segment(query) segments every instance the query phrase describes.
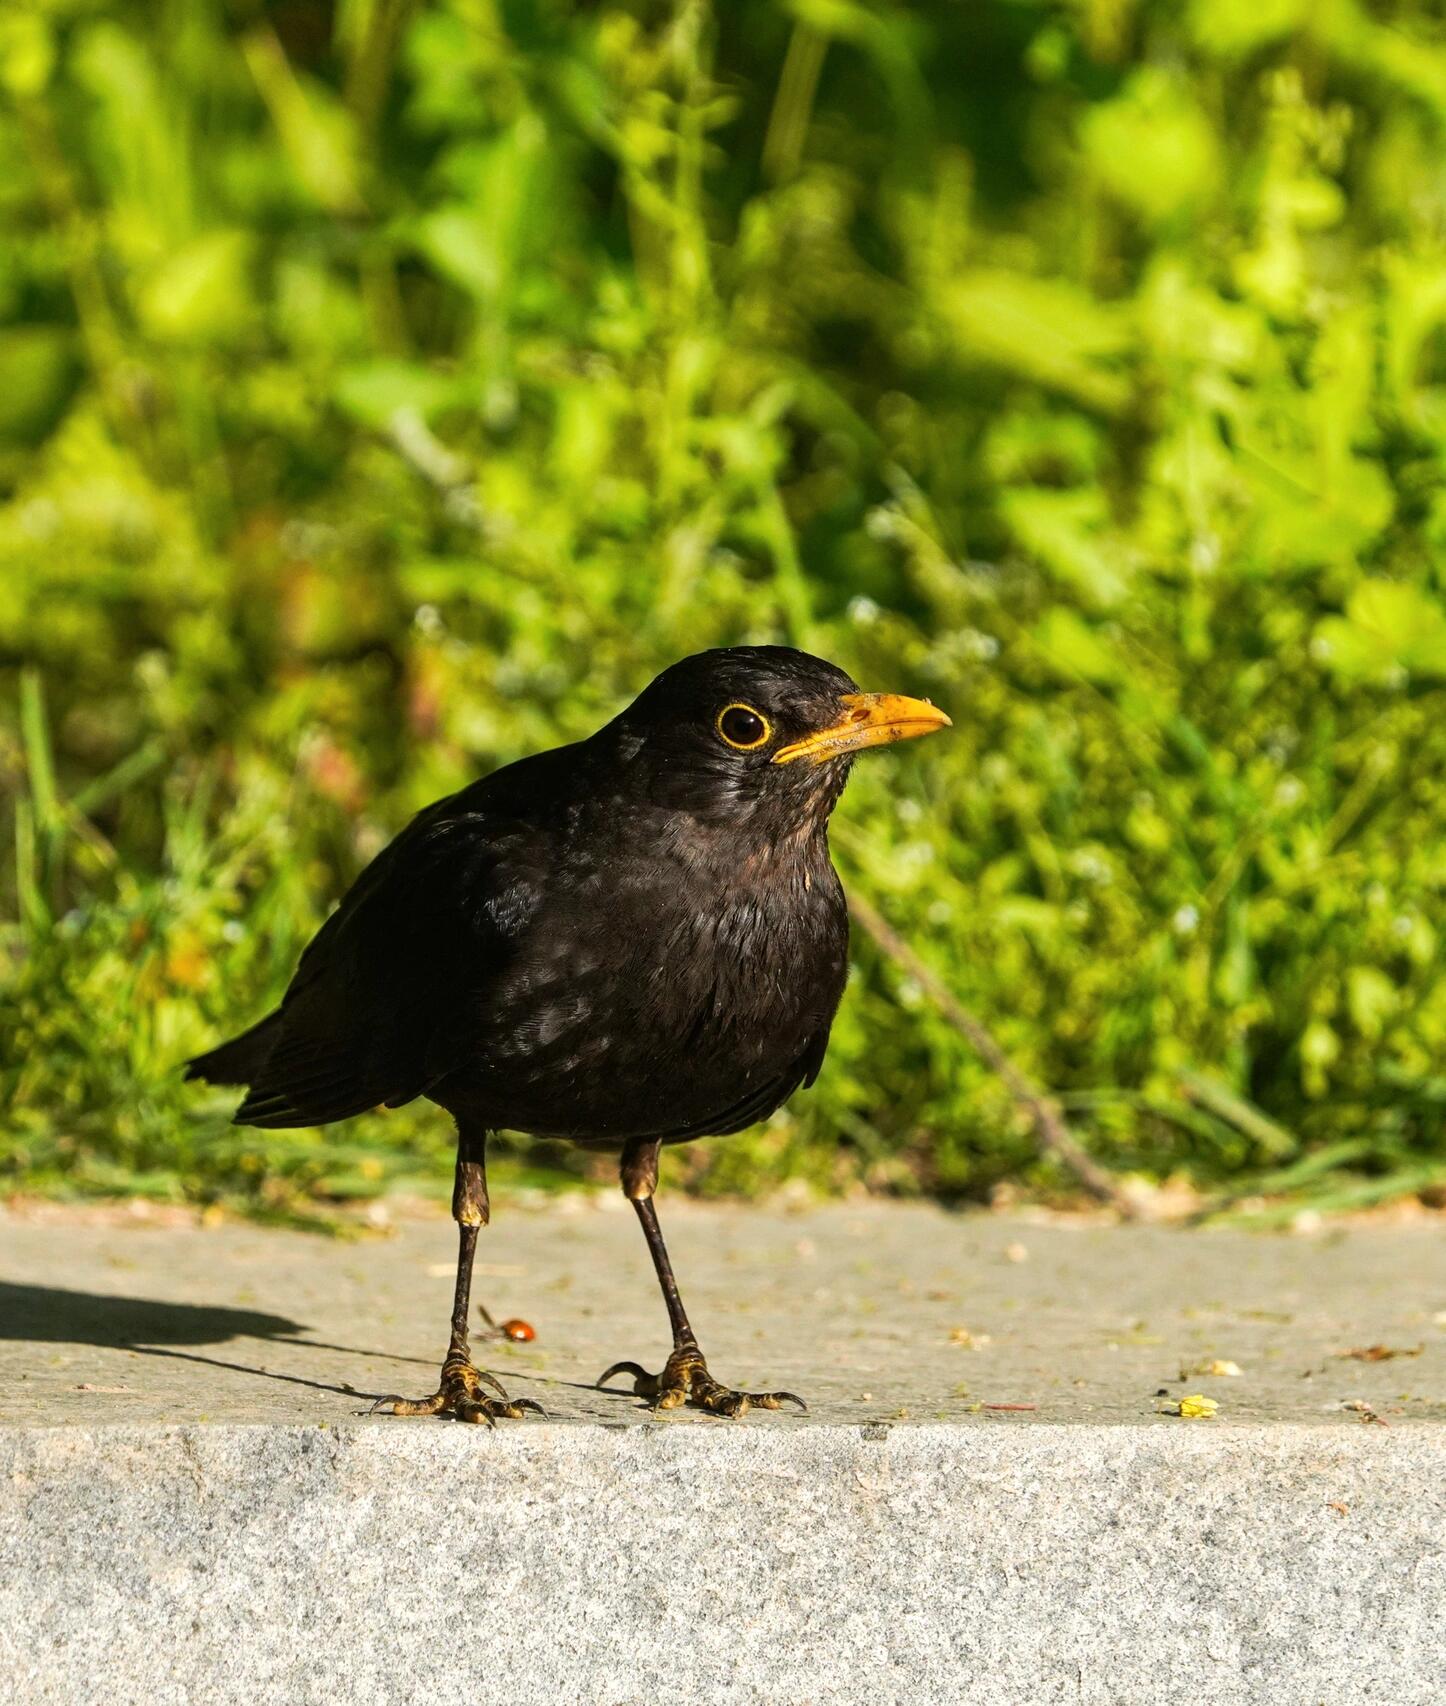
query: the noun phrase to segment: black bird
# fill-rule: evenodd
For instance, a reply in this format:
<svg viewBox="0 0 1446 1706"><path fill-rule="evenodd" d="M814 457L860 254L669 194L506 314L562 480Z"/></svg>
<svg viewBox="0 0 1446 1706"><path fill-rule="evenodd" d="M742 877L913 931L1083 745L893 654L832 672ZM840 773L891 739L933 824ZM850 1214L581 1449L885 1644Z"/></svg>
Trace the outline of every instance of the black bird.
<svg viewBox="0 0 1446 1706"><path fill-rule="evenodd" d="M483 1159L487 1132L503 1127L619 1152L622 1187L638 1212L670 1316L674 1347L660 1375L615 1363L658 1408L689 1404L730 1416L796 1396L734 1392L712 1378L686 1318L652 1204L661 1145L737 1131L764 1118L818 1074L845 979L848 921L843 889L830 861L826 826L859 750L932 732L950 720L925 700L861 692L840 668L787 647L741 647L703 652L669 667L621 714L587 740L513 763L426 809L370 864L307 948L280 1007L241 1036L188 1063L188 1076L248 1089L235 1121L264 1128L314 1126L426 1096L454 1115L459 1141L453 1204L461 1241L450 1344L437 1391L425 1400L381 1399L395 1415L442 1414L485 1423L538 1406L508 1396L471 1362L466 1323L476 1231L490 1217Z"/></svg>

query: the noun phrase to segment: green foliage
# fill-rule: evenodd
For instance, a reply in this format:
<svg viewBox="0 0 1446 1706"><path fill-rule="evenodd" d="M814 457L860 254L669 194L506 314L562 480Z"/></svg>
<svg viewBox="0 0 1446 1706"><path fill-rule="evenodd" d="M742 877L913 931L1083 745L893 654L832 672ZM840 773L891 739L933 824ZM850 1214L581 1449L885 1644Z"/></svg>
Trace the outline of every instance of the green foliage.
<svg viewBox="0 0 1446 1706"><path fill-rule="evenodd" d="M448 1132L426 1109L280 1138L226 1126L227 1098L179 1084L177 1062L263 1010L330 901L413 809L493 765L591 729L671 657L717 642L784 639L833 656L869 685L931 694L955 716L953 735L861 765L839 818L840 860L1117 1168L1309 1190L1338 1168L1358 1200L1431 1182L1446 1165L1446 570L1446 32L1420 0L1117 0L673 5L367 0L226 8L217 0L19 0L0 20L0 760L16 850L0 872L0 1173L19 1184L231 1197L276 1211L447 1172ZM697 1148L673 1165L709 1189L751 1189L784 1175L971 1194L1030 1165L1030 1142L1003 1090L864 943L821 1085L759 1133Z"/></svg>

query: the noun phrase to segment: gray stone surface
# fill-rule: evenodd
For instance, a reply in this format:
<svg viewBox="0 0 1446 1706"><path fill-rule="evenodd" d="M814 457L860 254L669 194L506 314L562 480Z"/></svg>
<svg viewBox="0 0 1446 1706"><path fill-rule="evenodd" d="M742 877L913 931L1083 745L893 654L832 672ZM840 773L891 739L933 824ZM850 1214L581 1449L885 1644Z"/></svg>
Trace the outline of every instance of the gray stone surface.
<svg viewBox="0 0 1446 1706"><path fill-rule="evenodd" d="M1066 1426L969 1428L939 1423L865 1428L521 1427L509 1430L238 1426L0 1431L0 1665L20 1702L418 1701L637 1702L1154 1702L1439 1703L1446 1683L1446 1513L1441 1435L1422 1426L1367 1431Z"/></svg>
<svg viewBox="0 0 1446 1706"><path fill-rule="evenodd" d="M488 1430L362 1417L357 1393L429 1387L445 1335L453 1231L443 1219L407 1221L388 1239L346 1244L246 1227L197 1228L0 1216L0 1672L20 1702L642 1701L1251 1703L1404 1706L1446 1697L1446 1238L1430 1227L1358 1228L1309 1238L1054 1224L866 1204L797 1214L665 1202L663 1216L703 1346L723 1378L797 1386L813 1402L810 1416L650 1417L632 1396L586 1389L603 1364L622 1355L655 1364L665 1348L662 1315L632 1215L584 1207L506 1214L487 1232L478 1295L537 1326L534 1345L496 1348L490 1364L553 1415ZM1163 1417L1159 1389L1216 1396L1215 1421ZM1369 1364L1335 1354L1377 1344L1421 1354ZM1239 1364L1239 1377L1179 1374L1215 1357Z"/></svg>

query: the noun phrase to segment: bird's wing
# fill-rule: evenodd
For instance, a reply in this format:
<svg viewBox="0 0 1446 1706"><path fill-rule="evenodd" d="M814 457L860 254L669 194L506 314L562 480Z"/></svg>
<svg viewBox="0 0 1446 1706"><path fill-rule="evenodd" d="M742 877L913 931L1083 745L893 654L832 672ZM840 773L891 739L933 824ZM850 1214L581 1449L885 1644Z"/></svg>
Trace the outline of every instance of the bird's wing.
<svg viewBox="0 0 1446 1706"><path fill-rule="evenodd" d="M501 969L535 906L534 862L518 858L522 827L488 813L459 809L460 796L423 812L365 871L307 948L277 1016L277 1035L236 1116L237 1123L276 1128L329 1123L383 1104L396 1107L415 1098L466 1058L470 1020L481 1005L487 983Z"/></svg>

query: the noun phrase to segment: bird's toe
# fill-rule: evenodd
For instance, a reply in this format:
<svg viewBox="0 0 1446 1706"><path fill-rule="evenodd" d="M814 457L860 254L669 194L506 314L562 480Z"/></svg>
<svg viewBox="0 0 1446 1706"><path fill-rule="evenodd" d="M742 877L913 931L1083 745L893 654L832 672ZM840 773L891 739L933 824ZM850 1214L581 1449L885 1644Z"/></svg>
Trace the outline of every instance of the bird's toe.
<svg viewBox="0 0 1446 1706"><path fill-rule="evenodd" d="M597 1380L599 1388L616 1375L625 1374L632 1378L634 1394L647 1400L655 1411L670 1410L687 1405L716 1415L738 1418L753 1408L776 1410L789 1402L806 1411L807 1405L798 1395L785 1391L755 1393L728 1388L713 1378L700 1351L692 1345L676 1348L659 1374L652 1374L633 1361L616 1362Z"/></svg>
<svg viewBox="0 0 1446 1706"><path fill-rule="evenodd" d="M791 1403L801 1411L806 1413L808 1409L806 1402L797 1394L787 1391L749 1394L751 1401L755 1406L770 1409L781 1409L785 1403Z"/></svg>
<svg viewBox="0 0 1446 1706"><path fill-rule="evenodd" d="M714 1414L730 1417L742 1416L751 1408L750 1395L744 1392L732 1390L718 1386L712 1390L698 1393L695 1398L698 1406Z"/></svg>
<svg viewBox="0 0 1446 1706"><path fill-rule="evenodd" d="M369 1412L403 1416L447 1416L467 1424L494 1426L498 1418L521 1419L529 1410L546 1416L543 1406L530 1399L512 1399L497 1378L460 1357L449 1357L443 1369L438 1391L425 1398L413 1400L395 1395L386 1395L377 1399ZM490 1388L497 1396L488 1396L483 1387Z"/></svg>
<svg viewBox="0 0 1446 1706"><path fill-rule="evenodd" d="M440 1413L446 1404L446 1395L440 1390L427 1398L412 1400L396 1394L385 1395L377 1398L370 1408L369 1414L387 1414L401 1416L428 1416Z"/></svg>

